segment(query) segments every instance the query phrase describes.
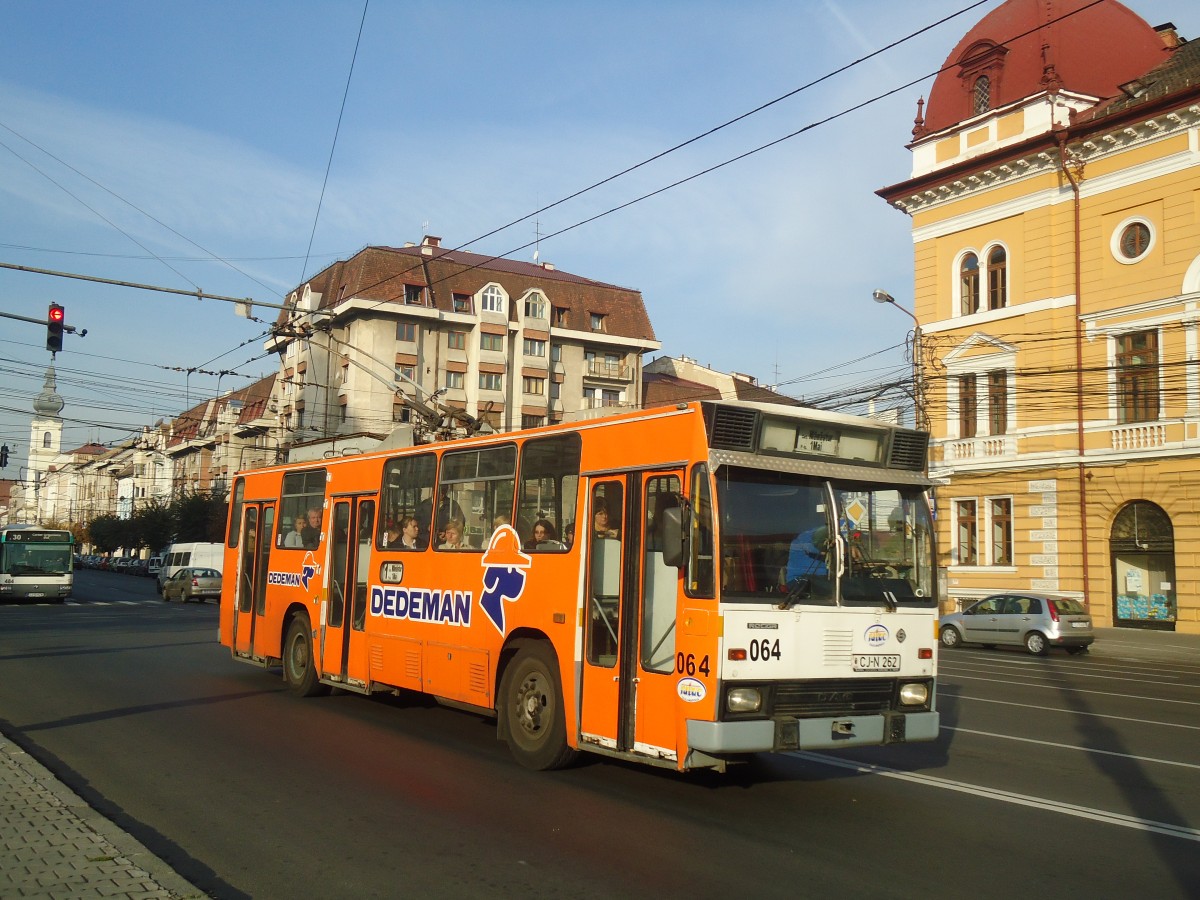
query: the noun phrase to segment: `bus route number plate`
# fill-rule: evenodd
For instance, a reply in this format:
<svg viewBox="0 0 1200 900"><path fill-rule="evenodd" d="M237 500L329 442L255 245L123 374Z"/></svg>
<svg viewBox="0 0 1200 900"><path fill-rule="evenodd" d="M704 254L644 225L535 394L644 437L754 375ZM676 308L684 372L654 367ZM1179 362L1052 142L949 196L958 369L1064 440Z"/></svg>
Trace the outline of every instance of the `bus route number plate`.
<svg viewBox="0 0 1200 900"><path fill-rule="evenodd" d="M852 664L854 671L876 672L892 672L900 670L900 655L861 654L853 656Z"/></svg>

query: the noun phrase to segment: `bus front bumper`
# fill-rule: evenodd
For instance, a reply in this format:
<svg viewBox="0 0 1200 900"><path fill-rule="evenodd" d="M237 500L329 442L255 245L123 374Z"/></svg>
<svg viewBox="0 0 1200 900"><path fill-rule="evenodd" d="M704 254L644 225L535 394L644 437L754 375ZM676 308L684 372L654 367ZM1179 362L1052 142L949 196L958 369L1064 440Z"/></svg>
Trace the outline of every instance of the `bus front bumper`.
<svg viewBox="0 0 1200 900"><path fill-rule="evenodd" d="M715 755L794 750L814 750L936 740L939 729L939 715L935 710L909 713L892 713L877 715L813 718L782 717L778 719L719 722L687 720L688 748Z"/></svg>

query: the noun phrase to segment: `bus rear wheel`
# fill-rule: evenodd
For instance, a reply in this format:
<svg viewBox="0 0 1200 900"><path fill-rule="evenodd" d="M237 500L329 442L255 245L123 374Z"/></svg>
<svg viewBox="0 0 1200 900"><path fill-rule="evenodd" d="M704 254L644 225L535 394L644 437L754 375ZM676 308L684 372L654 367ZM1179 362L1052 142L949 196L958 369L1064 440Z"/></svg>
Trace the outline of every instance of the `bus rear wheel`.
<svg viewBox="0 0 1200 900"><path fill-rule="evenodd" d="M567 745L564 708L558 668L552 653L543 642L525 642L520 646L514 659L505 671L500 688L500 701L503 705L504 736L516 760L526 768L537 771L560 769L575 760L577 752Z"/></svg>
<svg viewBox="0 0 1200 900"><path fill-rule="evenodd" d="M282 657L284 680L293 693L302 697L310 697L324 692L324 687L319 682L312 650L312 638L308 618L304 615L296 615L290 624L284 644Z"/></svg>

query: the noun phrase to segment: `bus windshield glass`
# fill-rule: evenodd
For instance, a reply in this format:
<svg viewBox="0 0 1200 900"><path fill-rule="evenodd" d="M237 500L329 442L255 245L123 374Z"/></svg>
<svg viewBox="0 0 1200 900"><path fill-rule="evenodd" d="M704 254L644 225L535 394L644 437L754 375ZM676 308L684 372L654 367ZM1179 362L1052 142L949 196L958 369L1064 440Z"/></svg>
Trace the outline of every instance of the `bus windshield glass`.
<svg viewBox="0 0 1200 900"><path fill-rule="evenodd" d="M833 482L812 476L725 466L717 472L722 595L725 600L768 601L778 605L928 605L932 603L933 559L931 520L921 488L871 485L857 482Z"/></svg>
<svg viewBox="0 0 1200 900"><path fill-rule="evenodd" d="M64 575L72 572L73 557L71 543L53 543L11 542L7 541L0 545L0 573L16 576L23 575Z"/></svg>

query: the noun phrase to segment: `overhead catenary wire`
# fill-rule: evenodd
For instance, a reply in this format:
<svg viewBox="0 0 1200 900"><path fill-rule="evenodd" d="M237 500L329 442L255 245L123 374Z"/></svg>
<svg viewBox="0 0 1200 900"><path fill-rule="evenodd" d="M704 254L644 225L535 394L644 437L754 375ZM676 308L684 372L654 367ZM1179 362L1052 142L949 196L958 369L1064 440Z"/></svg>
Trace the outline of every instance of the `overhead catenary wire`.
<svg viewBox="0 0 1200 900"><path fill-rule="evenodd" d="M685 178L676 181L621 204L596 215L587 218L545 236L539 236L539 240L545 240L582 226L605 216L626 208L641 201L657 195L665 191L686 183L718 169L731 164L782 142L788 140L815 128L828 123L834 120L870 104L907 88L931 76L926 75L891 90L886 91L858 104L856 104L830 116L824 118L811 123L802 128L782 137L740 154ZM624 173L661 157L667 153L679 147L685 146L700 138L705 136L744 118L749 115L774 103L783 98L782 97L761 106L726 123L687 141L683 142L670 150L665 151L650 158L635 166L623 170L615 175L605 179L588 188L576 192L554 203L541 208L542 209L529 215L534 215L538 212L551 208L567 201L584 193L591 188L610 181ZM505 256L511 255L532 245L533 241L513 249L505 254L488 258L491 260L499 259ZM873 57L884 50L897 45L908 39L907 38L894 42L886 47L874 52L863 58L864 60ZM1095 0L1095 2L1083 7L1066 15L1072 15L1090 7L1101 0ZM822 81L836 73L830 73L830 74L814 81L803 87L807 87ZM979 5L978 3L968 6L953 15L958 15ZM858 64L861 60L847 65L837 70L839 72ZM1021 35L1017 36L1009 40L1016 40L1029 34L1038 29L1034 29ZM525 216L521 218L513 221L510 225L516 224L529 218L529 216ZM507 226L503 226L499 229L495 229L487 234L490 235L502 230ZM934 26L932 25L913 33L918 34ZM936 25L943 21L947 21L954 16L950 16L933 24ZM784 96L789 96L805 88L800 88ZM1064 15L1052 21L1057 21L1068 16ZM479 239L477 238L463 246L465 247ZM940 69L930 74L935 75L942 70ZM1048 22L1043 24L1040 28L1054 22ZM248 341L239 346L244 346ZM446 251L447 254L454 251ZM378 303L388 302L385 300ZM179 292L183 294L188 292ZM255 357L257 359L262 357ZM914 35L910 35L910 38Z"/></svg>

